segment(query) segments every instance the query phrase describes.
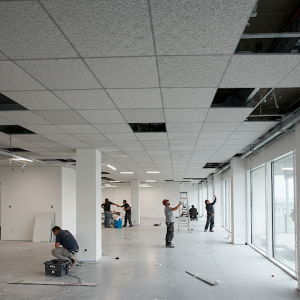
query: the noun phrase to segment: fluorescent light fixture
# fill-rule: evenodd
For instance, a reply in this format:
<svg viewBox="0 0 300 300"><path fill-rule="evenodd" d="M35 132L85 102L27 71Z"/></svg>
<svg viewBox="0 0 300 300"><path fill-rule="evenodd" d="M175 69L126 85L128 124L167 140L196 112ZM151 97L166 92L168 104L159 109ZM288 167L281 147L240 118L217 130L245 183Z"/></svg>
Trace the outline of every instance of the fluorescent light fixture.
<svg viewBox="0 0 300 300"><path fill-rule="evenodd" d="M282 168L282 170L293 170L293 168Z"/></svg>
<svg viewBox="0 0 300 300"><path fill-rule="evenodd" d="M154 173L152 174L157 173L161 173L158 171L147 171L148 174L151 174Z"/></svg>
<svg viewBox="0 0 300 300"><path fill-rule="evenodd" d="M134 172L119 172L122 174L134 174Z"/></svg>
<svg viewBox="0 0 300 300"><path fill-rule="evenodd" d="M108 164L107 165L108 167L114 170L118 170L116 168Z"/></svg>
<svg viewBox="0 0 300 300"><path fill-rule="evenodd" d="M108 181L111 182L121 182L119 181Z"/></svg>
<svg viewBox="0 0 300 300"><path fill-rule="evenodd" d="M16 156L11 159L15 161L26 162L33 162L33 160L26 158Z"/></svg>
<svg viewBox="0 0 300 300"><path fill-rule="evenodd" d="M118 187L116 186L108 185L110 186L104 186L107 187Z"/></svg>
<svg viewBox="0 0 300 300"><path fill-rule="evenodd" d="M147 184L140 184L139 187L154 187Z"/></svg>
<svg viewBox="0 0 300 300"><path fill-rule="evenodd" d="M146 182L156 182L156 180L146 180Z"/></svg>

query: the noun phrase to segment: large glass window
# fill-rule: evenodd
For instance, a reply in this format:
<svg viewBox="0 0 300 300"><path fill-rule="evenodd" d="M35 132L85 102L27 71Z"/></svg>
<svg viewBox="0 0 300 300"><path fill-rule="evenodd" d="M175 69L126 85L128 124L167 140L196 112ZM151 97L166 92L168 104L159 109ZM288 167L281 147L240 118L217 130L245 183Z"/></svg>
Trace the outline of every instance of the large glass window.
<svg viewBox="0 0 300 300"><path fill-rule="evenodd" d="M224 220L225 218L224 226L231 231L231 184L230 179L226 179L224 183L225 201L225 205Z"/></svg>
<svg viewBox="0 0 300 300"><path fill-rule="evenodd" d="M251 204L252 226L252 244L256 246L265 252L266 252L266 199L265 194L266 196L265 173L265 168L264 166L251 171Z"/></svg>
<svg viewBox="0 0 300 300"><path fill-rule="evenodd" d="M276 259L291 269L295 271L295 222L294 199L294 183L293 160L293 154L291 154L272 163L273 179L273 242L274 246L273 247L274 258Z"/></svg>

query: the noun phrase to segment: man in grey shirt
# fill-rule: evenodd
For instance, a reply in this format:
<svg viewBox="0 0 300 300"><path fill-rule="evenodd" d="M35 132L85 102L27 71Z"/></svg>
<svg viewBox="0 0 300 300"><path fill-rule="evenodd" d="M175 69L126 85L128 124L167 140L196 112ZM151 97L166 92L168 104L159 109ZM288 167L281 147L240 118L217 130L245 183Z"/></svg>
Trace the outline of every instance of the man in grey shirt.
<svg viewBox="0 0 300 300"><path fill-rule="evenodd" d="M165 211L167 229L166 238L166 247L170 248L174 248L174 245L171 243L174 236L174 218L173 211L177 210L179 208L180 204L180 202L176 207L172 208L171 209L170 204L169 200L165 199L162 202L164 206L165 204L164 213Z"/></svg>

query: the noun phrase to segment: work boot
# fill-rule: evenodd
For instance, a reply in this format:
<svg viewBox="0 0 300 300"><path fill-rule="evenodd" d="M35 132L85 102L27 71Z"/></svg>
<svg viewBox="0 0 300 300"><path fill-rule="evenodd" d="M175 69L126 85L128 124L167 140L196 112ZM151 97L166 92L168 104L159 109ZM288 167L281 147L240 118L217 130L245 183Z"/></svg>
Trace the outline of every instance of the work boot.
<svg viewBox="0 0 300 300"><path fill-rule="evenodd" d="M132 223L129 227L133 227Z"/></svg>
<svg viewBox="0 0 300 300"><path fill-rule="evenodd" d="M210 232L214 232L213 228L212 230L211 228Z"/></svg>
<svg viewBox="0 0 300 300"><path fill-rule="evenodd" d="M166 247L169 248L174 248L175 246L174 245L170 243L171 244L166 244Z"/></svg>
<svg viewBox="0 0 300 300"><path fill-rule="evenodd" d="M125 224L121 227L127 227L127 224Z"/></svg>
<svg viewBox="0 0 300 300"><path fill-rule="evenodd" d="M203 230L206 232L207 232L207 229Z"/></svg>

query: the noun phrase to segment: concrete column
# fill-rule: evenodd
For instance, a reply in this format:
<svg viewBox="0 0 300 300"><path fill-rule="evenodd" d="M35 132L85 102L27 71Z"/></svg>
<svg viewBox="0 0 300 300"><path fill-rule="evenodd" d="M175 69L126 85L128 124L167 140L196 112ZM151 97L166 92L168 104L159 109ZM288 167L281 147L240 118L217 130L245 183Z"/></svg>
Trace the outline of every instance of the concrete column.
<svg viewBox="0 0 300 300"><path fill-rule="evenodd" d="M208 179L207 184L207 199L211 202L213 201L214 189L213 191L214 186L214 182L213 184L214 180L212 179Z"/></svg>
<svg viewBox="0 0 300 300"><path fill-rule="evenodd" d="M295 143L294 164L294 174L295 182L294 187L295 191L295 199L294 201L295 205L296 219L295 217L296 235L296 240L298 246L296 247L297 255L296 276L298 273L298 291L300 288L299 274L300 266L300 205L298 205L300 198L300 186L300 171L299 171L299 175L297 171L300 169L300 123L297 123L295 127Z"/></svg>
<svg viewBox="0 0 300 300"><path fill-rule="evenodd" d="M140 225L140 189L139 184L140 186L140 180L131 180L131 198L132 216L132 221L133 225Z"/></svg>
<svg viewBox="0 0 300 300"><path fill-rule="evenodd" d="M204 201L208 199L207 188L207 182L204 182L202 185L202 197L203 201L202 202L202 206L203 216L206 216L207 214L205 207L205 205Z"/></svg>
<svg viewBox="0 0 300 300"><path fill-rule="evenodd" d="M247 203L246 199L247 183L247 168L246 159L242 160L237 157L231 158L231 178L232 212L232 244L245 244L247 241Z"/></svg>
<svg viewBox="0 0 300 300"><path fill-rule="evenodd" d="M203 215L202 214L202 184L198 184L198 208L197 206L199 216Z"/></svg>
<svg viewBox="0 0 300 300"><path fill-rule="evenodd" d="M76 173L77 215L77 236L76 236L80 249L77 256L78 260L96 262L101 258L102 254L101 231L101 206L102 202L101 189L101 152L96 149L78 149L76 152Z"/></svg>
<svg viewBox="0 0 300 300"><path fill-rule="evenodd" d="M217 198L217 202L215 205L215 226L222 226L223 224L222 204L223 200L222 189L222 175L220 174L216 175L214 175L214 182L213 180L214 187L213 185L214 194Z"/></svg>

